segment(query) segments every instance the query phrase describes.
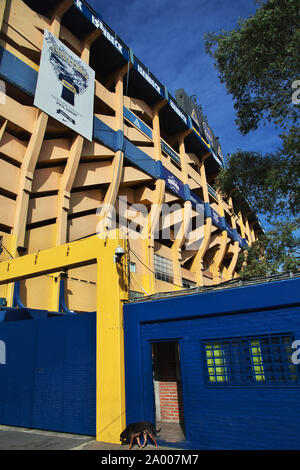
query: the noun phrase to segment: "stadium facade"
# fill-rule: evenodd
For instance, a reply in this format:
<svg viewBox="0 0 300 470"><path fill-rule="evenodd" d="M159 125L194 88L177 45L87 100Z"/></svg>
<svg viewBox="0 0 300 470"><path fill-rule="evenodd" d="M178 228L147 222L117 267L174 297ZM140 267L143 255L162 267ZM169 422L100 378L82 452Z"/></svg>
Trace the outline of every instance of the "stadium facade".
<svg viewBox="0 0 300 470"><path fill-rule="evenodd" d="M247 335L242 322L235 321L248 295L253 296L247 315L261 308L258 325L263 325L265 308L274 310L273 297L282 308L291 301L276 298L276 288L249 289L202 297L201 291L224 289L238 280L237 264L239 253L254 242L262 228L246 200L243 212L235 213L234 196L227 200L216 191L215 178L224 164L221 144L208 123L201 105L181 88L173 96L101 17L84 0L2 0L0 4L0 320L0 424L95 435L97 440L118 443L120 433L128 420L154 419L153 386L162 416L167 412L171 421L185 419L186 439L191 441L198 424L193 422L194 399L187 384L197 378L196 390L204 383L199 366L198 343L204 332L201 321L190 321L203 316L204 308L213 319L206 326L208 335L215 326L215 317L224 315L225 323L232 308L228 333L231 343L238 330ZM178 411L177 417L163 404L165 368L170 369L169 358L173 365L172 390ZM284 341L291 340L284 317L275 332ZM222 385L230 376L219 370L216 363L216 385ZM251 331L257 342L269 332L257 331L255 323ZM294 372L284 378L293 386L296 381ZM276 286L295 286L294 279ZM136 381L145 384L144 390L132 386ZM255 365L253 379L267 377L258 373ZM132 409L135 393L139 396L138 406ZM164 302L163 296L175 296L177 300ZM192 336L196 348L188 355ZM132 361L136 363L137 374L130 367ZM235 436L241 432L237 426Z"/></svg>
<svg viewBox="0 0 300 470"><path fill-rule="evenodd" d="M223 163L221 146L196 103L181 89L176 92L175 98L96 13L83 1L14 1L1 2L1 61L0 72L2 89L0 149L1 181L1 215L0 226L4 248L2 261L84 238L117 227L129 235L130 291L133 296L205 285L213 285L237 277L236 265L239 252L256 239L261 226L250 208L243 213L235 214L232 200L225 200L214 190L214 180ZM60 46L65 46L66 56L77 57L80 64L88 64L95 73L93 99L89 101L90 136L74 125L71 109L76 107L81 95L79 81L67 73L71 58L62 65L58 51ZM95 310L95 266L67 270L64 286L67 309L84 312ZM23 304L35 308L59 309L59 283L59 274L20 282L18 292ZM61 68L57 76L51 65L45 77L39 70L45 30L58 39L56 52L50 58ZM46 106L39 108L38 93L45 100L45 93L56 79L61 89L60 103L64 103L55 116ZM1 295L12 306L14 283L1 290Z"/></svg>

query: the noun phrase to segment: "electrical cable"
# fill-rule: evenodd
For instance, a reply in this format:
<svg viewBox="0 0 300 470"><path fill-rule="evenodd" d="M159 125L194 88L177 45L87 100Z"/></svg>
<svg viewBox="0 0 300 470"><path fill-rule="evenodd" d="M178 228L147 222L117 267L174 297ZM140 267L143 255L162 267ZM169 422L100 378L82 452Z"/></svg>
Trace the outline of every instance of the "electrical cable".
<svg viewBox="0 0 300 470"><path fill-rule="evenodd" d="M138 281L136 277L132 274L134 273L131 273L131 276L139 286L145 293L146 295L150 295L142 286Z"/></svg>
<svg viewBox="0 0 300 470"><path fill-rule="evenodd" d="M5 248L4 249L9 255L13 260L14 258L14 257L8 250L3 243L3 241L1 241L0 246L1 247Z"/></svg>
<svg viewBox="0 0 300 470"><path fill-rule="evenodd" d="M132 249L131 247L130 250L141 263L153 274L156 275L156 273L150 269L150 267L146 265ZM181 289L184 287L172 282L169 283L177 287L180 287Z"/></svg>

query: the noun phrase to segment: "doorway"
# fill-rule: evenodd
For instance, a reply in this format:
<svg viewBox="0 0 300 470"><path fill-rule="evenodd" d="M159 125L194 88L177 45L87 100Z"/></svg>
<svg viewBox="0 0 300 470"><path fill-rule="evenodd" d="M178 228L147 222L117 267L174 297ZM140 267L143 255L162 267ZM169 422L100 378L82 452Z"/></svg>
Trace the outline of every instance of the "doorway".
<svg viewBox="0 0 300 470"><path fill-rule="evenodd" d="M153 343L152 344L153 385L154 390L156 427L161 429L160 438L170 441L178 441L185 440L184 413L182 391L182 385L180 369L180 350L178 341L162 341Z"/></svg>

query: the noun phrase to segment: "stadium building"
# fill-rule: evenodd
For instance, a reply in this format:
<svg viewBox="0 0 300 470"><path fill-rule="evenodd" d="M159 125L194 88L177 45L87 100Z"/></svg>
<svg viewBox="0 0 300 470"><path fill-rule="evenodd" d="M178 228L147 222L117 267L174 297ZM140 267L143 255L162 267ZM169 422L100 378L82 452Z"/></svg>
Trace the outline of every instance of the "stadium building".
<svg viewBox="0 0 300 470"><path fill-rule="evenodd" d="M214 190L214 180L223 162L221 146L196 104L182 90L178 90L174 98L162 84L97 14L83 1L1 1L1 76L5 102L1 107L1 147L0 151L1 179L1 233L6 250L2 254L2 260L45 249L91 236L102 230L101 219L106 227L120 227L124 233L129 233L130 289L134 296L191 287L216 284L236 277L236 264L239 251L256 239L260 227L253 211L235 214L232 200L225 200ZM94 92L88 101L87 92L81 92L67 75L68 71L56 73L53 57L59 62L59 52L53 53L47 74L40 76L39 91L37 85L44 35L46 30L77 57L79 62L88 64L95 71ZM90 311L95 309L95 267L68 270L65 286L65 300L69 310ZM48 275L38 280L20 282L20 297L25 305L35 308L58 309L57 283ZM71 122L80 98L89 102L90 136ZM61 108L51 113L45 92L53 82L57 83ZM1 294L12 305L13 285ZM38 95L44 94L43 109L38 108Z"/></svg>
<svg viewBox="0 0 300 470"><path fill-rule="evenodd" d="M119 442L119 433L128 421L146 420L184 423L184 436L191 448L197 448L199 436L207 435L200 448L254 448L258 441L263 449L272 442L288 446L282 439L280 424L283 420L288 428L292 416L299 423L297 406L298 368L290 364L291 343L298 338L299 322L295 316L299 279L279 279L280 283L243 286L239 284L237 266L239 253L254 242L262 228L246 200L243 212L235 212L234 195L226 201L216 190L215 179L224 164L221 145L198 102L180 87L173 96L101 17L84 0L2 0L0 4L0 242L0 378L0 423L93 435L100 441ZM267 416L273 416L272 407L280 407L285 399L284 414L273 428ZM175 415L164 401L164 393L170 387L176 410ZM292 425L287 432L295 449L299 444L299 434ZM240 436L247 429L251 435L248 445ZM251 405L257 412L257 422L251 421ZM209 404L197 399L195 391L199 391ZM241 372L229 368L230 360Z"/></svg>

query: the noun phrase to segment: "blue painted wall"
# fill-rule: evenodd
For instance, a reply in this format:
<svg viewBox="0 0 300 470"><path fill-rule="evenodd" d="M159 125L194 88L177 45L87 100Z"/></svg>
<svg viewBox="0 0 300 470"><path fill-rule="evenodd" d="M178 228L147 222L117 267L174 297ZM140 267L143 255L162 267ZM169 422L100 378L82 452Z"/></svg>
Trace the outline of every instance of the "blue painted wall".
<svg viewBox="0 0 300 470"><path fill-rule="evenodd" d="M0 340L4 341L6 346L6 364L0 364L0 423L4 424L57 431L91 435L96 435L96 318L95 313L87 313L82 315L23 320L0 323Z"/></svg>
<svg viewBox="0 0 300 470"><path fill-rule="evenodd" d="M300 418L299 383L274 385L258 384L240 386L236 385L210 385L205 379L205 365L202 356L201 341L207 339L240 337L282 333L291 333L295 339L300 339L300 278L245 287L240 287L174 298L127 304L124 309L126 393L127 423L146 419L154 421L154 400L152 380L151 342L167 340L175 340L179 342L186 435L186 447L193 449L300 449Z"/></svg>

